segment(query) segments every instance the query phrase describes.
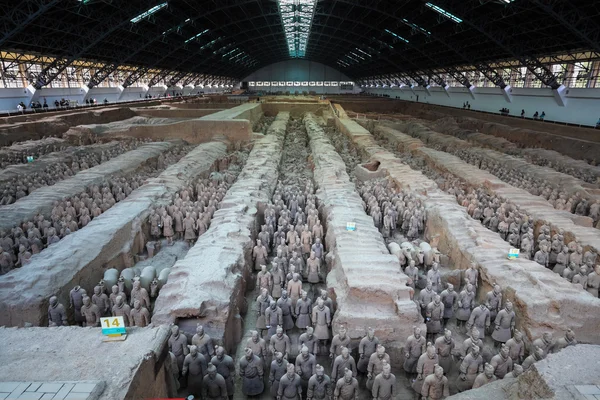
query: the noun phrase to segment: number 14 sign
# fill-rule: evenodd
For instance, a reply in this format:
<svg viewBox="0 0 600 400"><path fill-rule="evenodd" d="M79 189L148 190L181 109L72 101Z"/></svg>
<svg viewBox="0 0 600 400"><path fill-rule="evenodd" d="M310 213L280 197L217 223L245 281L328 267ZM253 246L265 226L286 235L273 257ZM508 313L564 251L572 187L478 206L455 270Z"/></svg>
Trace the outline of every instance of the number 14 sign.
<svg viewBox="0 0 600 400"><path fill-rule="evenodd" d="M110 340L125 340L126 334L126 328L124 322L123 316L118 316L116 317L109 317L101 318L101 322L102 334L108 336Z"/></svg>

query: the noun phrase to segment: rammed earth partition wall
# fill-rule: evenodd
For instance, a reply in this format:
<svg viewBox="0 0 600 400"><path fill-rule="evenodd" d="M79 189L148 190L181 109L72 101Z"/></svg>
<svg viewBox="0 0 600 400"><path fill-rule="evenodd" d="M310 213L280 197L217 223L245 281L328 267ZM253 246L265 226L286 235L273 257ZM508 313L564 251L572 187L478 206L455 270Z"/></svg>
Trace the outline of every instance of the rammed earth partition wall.
<svg viewBox="0 0 600 400"><path fill-rule="evenodd" d="M197 323L203 324L208 334L218 342L222 342L230 353L242 337L240 313L245 309L245 294L252 272L252 248L262 220L264 207L270 199L276 186L289 114L281 111L269 128L268 134L256 141L243 169L236 181L228 190L213 218L209 229L200 237L184 258L173 266L167 283L161 290L155 306L153 320L154 324L176 323L187 333L194 335Z"/></svg>
<svg viewBox="0 0 600 400"><path fill-rule="evenodd" d="M318 207L327 232L325 239L330 269L327 279L328 289L333 292L337 307L333 320L333 329L336 333L340 325L346 326L350 337L357 341L364 337L367 327L375 328L377 337L386 345L386 351L399 366L403 362L402 347L407 337L412 334L413 326L420 326L425 330L422 317L416 305L410 298L410 288L406 286L407 276L402 272L398 259L390 254L381 235L373 223L373 219L365 213L362 200L346 172L346 165L329 141L321 127L317 124L311 114L306 114L305 123L310 142L313 158ZM347 231L346 222L355 222L356 231Z"/></svg>
<svg viewBox="0 0 600 400"><path fill-rule="evenodd" d="M352 142L374 162L379 162L380 166L398 187L413 190L421 194L427 213L426 235L430 240L435 239L440 250L449 256L455 268L465 270L473 261L477 266L482 280L477 295L482 302L494 283L500 284L504 291L505 297L513 302L517 316L517 327L525 333L529 340L540 337L543 332L563 332L569 327L576 332L579 341L591 343L600 343L600 337L597 330L600 325L600 301L582 289L557 276L551 271L533 261L522 259L508 260L507 256L510 245L478 222L469 217L464 208L457 204L454 197L441 191L433 181L403 163L391 153L378 145L371 134L353 120L336 118L337 127L349 137ZM407 146L418 146L413 137Z"/></svg>
<svg viewBox="0 0 600 400"><path fill-rule="evenodd" d="M111 268L123 269L127 266L125 262L141 250L138 238L142 229L142 221L146 220L150 207L167 204L171 201L173 194L196 178L208 174L216 160L226 155L228 143L222 142L209 142L198 146L175 164L170 166L157 177L149 180L142 186L134 191L126 198L92 221L85 227L67 236L55 245L50 246L40 253L32 256L29 263L0 277L0 325L13 326L22 326L26 323L44 327L47 323L47 311L49 296L57 295L63 305L69 305L69 290L76 285L88 287L94 285L102 279L105 270Z"/></svg>
<svg viewBox="0 0 600 400"><path fill-rule="evenodd" d="M80 172L69 178L52 185L39 188L29 195L18 200L14 203L0 207L0 229L8 229L32 218L39 213L49 219L53 206L53 202L62 200L68 197L78 195L91 185L100 184L113 174L134 172L148 163L155 162L159 155L173 148L182 142L172 141L170 142L157 142L141 145L137 149L127 152L99 165Z"/></svg>

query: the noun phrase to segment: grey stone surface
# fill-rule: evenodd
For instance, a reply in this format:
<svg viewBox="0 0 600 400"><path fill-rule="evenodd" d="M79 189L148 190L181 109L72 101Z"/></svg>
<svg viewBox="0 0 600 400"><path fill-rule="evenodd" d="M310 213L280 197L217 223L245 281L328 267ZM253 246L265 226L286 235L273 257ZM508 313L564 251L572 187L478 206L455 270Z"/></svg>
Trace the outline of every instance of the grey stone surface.
<svg viewBox="0 0 600 400"><path fill-rule="evenodd" d="M179 260L172 268L168 282L161 290L156 302L153 317L153 324L163 324L177 322L181 319L190 319L204 324L207 332L212 337L223 341L229 351L241 338L241 326L236 324L240 306L244 303L245 284L243 279L248 277L252 267L251 256L254 235L258 226L257 217L260 209L270 198L277 182L278 171L289 113L280 113L270 128L267 135L257 140L242 171L221 202L219 210L215 212L209 229L197 241L183 260ZM194 332L187 333L195 333L195 322L189 326Z"/></svg>
<svg viewBox="0 0 600 400"><path fill-rule="evenodd" d="M46 325L48 298L56 294L62 304L69 305L68 294L70 289L77 284L86 287L94 285L103 277L104 270L113 267L119 269L125 268L125 261L131 257L131 247L140 228L136 220L140 221L146 218L149 207L168 203L175 192L201 174L207 174L215 160L226 155L227 144L220 142L210 142L199 145L177 163L170 166L157 177L148 180L146 184L134 191L125 199L92 221L85 227L67 236L57 244L49 247L31 258L31 262L20 269L16 269L0 277L0 325L13 326L22 326L26 321L36 325Z"/></svg>
<svg viewBox="0 0 600 400"><path fill-rule="evenodd" d="M43 393L31 392L24 392L17 398L20 400L39 400L43 395Z"/></svg>
<svg viewBox="0 0 600 400"><path fill-rule="evenodd" d="M68 384L64 384L62 388L59 391L56 396L57 399L63 399L70 391L74 386L74 384L70 383L66 383Z"/></svg>
<svg viewBox="0 0 600 400"><path fill-rule="evenodd" d="M325 220L327 234L325 240L332 262L330 271L327 277L327 287L335 293L337 309L333 318L334 332L342 324L347 326L349 336L356 340L364 336L366 327L376 328L376 336L385 343L388 352L399 351L408 336L412 334L413 326L420 326L425 330L422 317L415 304L410 298L409 289L406 285L407 277L402 271L398 259L389 253L382 237L369 216L365 213L362 200L356 191L346 172L345 164L311 114L306 114L305 123L310 142L314 165L314 177L317 189L318 207ZM356 231L346 231L346 222L356 222ZM395 354L394 362L401 363L400 354Z"/></svg>
<svg viewBox="0 0 600 400"><path fill-rule="evenodd" d="M158 359L169 335L169 327L141 328L128 328L128 338L123 342L102 342L101 328L84 328L72 327L38 328L0 328L0 361L0 381L19 382L19 387L11 393L11 398L16 398L29 387L36 387L38 391L33 392L41 398L44 394L45 386L54 390L57 385L62 387L54 394L53 399L80 398L87 400L123 400L130 390L136 391L137 387L130 387L134 381L141 364L150 358Z"/></svg>
<svg viewBox="0 0 600 400"><path fill-rule="evenodd" d="M16 389L19 385L21 383L17 382L0 382L0 393L9 393Z"/></svg>
<svg viewBox="0 0 600 400"><path fill-rule="evenodd" d="M43 383L40 388L37 389L38 392L51 393L55 393L59 391L62 387L64 385L57 383Z"/></svg>

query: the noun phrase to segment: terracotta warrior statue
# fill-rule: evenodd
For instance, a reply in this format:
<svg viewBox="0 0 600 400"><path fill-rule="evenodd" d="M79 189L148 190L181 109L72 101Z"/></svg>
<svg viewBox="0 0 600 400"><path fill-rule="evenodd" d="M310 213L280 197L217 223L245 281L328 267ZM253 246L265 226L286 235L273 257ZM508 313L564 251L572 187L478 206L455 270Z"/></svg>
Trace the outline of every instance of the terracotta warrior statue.
<svg viewBox="0 0 600 400"><path fill-rule="evenodd" d="M141 327L145 327L150 324L150 314L148 310L144 307L142 307L140 300L135 300L133 309L131 309L130 318L133 326Z"/></svg>
<svg viewBox="0 0 600 400"><path fill-rule="evenodd" d="M457 302L458 308L456 313L457 325L459 328L467 323L470 317L472 311L475 306L474 297L475 299L474 286L469 283L463 290L459 295L458 304Z"/></svg>
<svg viewBox="0 0 600 400"><path fill-rule="evenodd" d="M78 325L84 324L85 318L82 314L81 309L83 305L83 298L86 294L85 290L79 286L75 286L70 292L70 307L73 308L75 321Z"/></svg>
<svg viewBox="0 0 600 400"><path fill-rule="evenodd" d="M435 347L428 343L426 352L420 356L417 365L417 379L413 382L412 387L415 391L417 393L422 395L422 388L424 383L424 379L428 376L434 373L434 366L439 365Z"/></svg>
<svg viewBox="0 0 600 400"><path fill-rule="evenodd" d="M225 350L222 346L217 346L215 351L215 355L211 358L211 364L215 366L218 373L224 378L226 386L227 396L232 400L234 393L234 385L235 367L233 359L229 355L225 354ZM209 374L210 372L210 364L209 366ZM206 382L203 384L206 385Z"/></svg>
<svg viewBox="0 0 600 400"><path fill-rule="evenodd" d="M356 365L353 357L350 356L348 348L342 347L340 355L336 357L333 364L331 378L334 380L341 378L346 370L352 371L352 376L356 378L357 372Z"/></svg>
<svg viewBox="0 0 600 400"><path fill-rule="evenodd" d="M292 306L292 300L289 298L286 290L284 290L281 297L276 301L277 307L281 308L282 314L282 318L283 324L282 324L284 331L291 330L294 326L293 316L295 318L295 310ZM296 306L299 304L297 302Z"/></svg>
<svg viewBox="0 0 600 400"><path fill-rule="evenodd" d="M554 342L552 333L548 332L545 332L542 336L541 338L538 338L533 341L532 346L533 349L538 348L540 348L543 352L544 359L550 351L554 346Z"/></svg>
<svg viewBox="0 0 600 400"><path fill-rule="evenodd" d="M67 319L67 315L64 306L58 302L58 298L56 296L52 296L49 300L48 315L49 326L67 326L68 324Z"/></svg>
<svg viewBox="0 0 600 400"><path fill-rule="evenodd" d="M206 371L207 373L204 377L202 383L202 393L203 399L212 400L226 400L228 397L228 393L226 381L222 375L218 373L217 369L212 363L208 363Z"/></svg>
<svg viewBox="0 0 600 400"><path fill-rule="evenodd" d="M505 375L512 371L513 367L513 362L509 355L509 348L504 344L502 344L499 353L491 358L490 364L494 369L494 375L499 379L503 379Z"/></svg>
<svg viewBox="0 0 600 400"><path fill-rule="evenodd" d="M521 375L524 371L522 366L518 364L515 364L514 363L512 372L509 373L505 375L504 379L516 378Z"/></svg>
<svg viewBox="0 0 600 400"><path fill-rule="evenodd" d="M325 370L321 365L317 364L315 369L316 373L309 379L307 390L307 400L329 400L333 393L333 386L332 381L329 376L325 375Z"/></svg>
<svg viewBox="0 0 600 400"><path fill-rule="evenodd" d="M460 365L459 370L460 374L456 384L459 391L460 392L471 389L477 376L483 371L484 363L482 356L480 354L480 350L479 346L473 346Z"/></svg>
<svg viewBox="0 0 600 400"><path fill-rule="evenodd" d="M477 376L475 380L472 388L475 389L494 381L498 379L497 378L494 374L494 367L491 365L486 363L484 367L484 372L481 373Z"/></svg>
<svg viewBox="0 0 600 400"><path fill-rule="evenodd" d="M351 339L347 334L347 329L343 326L341 326L338 333L332 339L330 349L330 359L334 359L334 357L340 355L342 347L346 347L350 350Z"/></svg>
<svg viewBox="0 0 600 400"><path fill-rule="evenodd" d="M259 395L264 391L263 374L263 363L257 356L253 354L252 349L246 347L245 352L245 356L240 359L239 364L239 374L242 379L242 393L247 396L255 396Z"/></svg>
<svg viewBox="0 0 600 400"><path fill-rule="evenodd" d="M519 364L523 361L525 350L525 344L523 341L523 336L521 332L515 329L513 333L513 337L506 342L506 346L509 350L509 355L514 363L519 363Z"/></svg>
<svg viewBox="0 0 600 400"><path fill-rule="evenodd" d="M264 362L267 356L267 345L265 340L260 337L258 331L251 331L251 336L246 343L246 347L251 349L254 355L258 356L260 360Z"/></svg>
<svg viewBox="0 0 600 400"><path fill-rule="evenodd" d="M174 325L171 329L171 333L170 337L168 341L169 349L175 356L177 360L178 366L180 371L182 370L185 357L189 352L189 349L187 345L187 338L184 334L180 333L178 325Z"/></svg>
<svg viewBox="0 0 600 400"><path fill-rule="evenodd" d="M265 311L265 319L267 330L268 328L267 335L267 339L271 338L276 333L276 329L282 325L283 323L282 311L280 307L279 308L274 300L270 300L270 305Z"/></svg>
<svg viewBox="0 0 600 400"><path fill-rule="evenodd" d="M498 314L495 319L495 328L492 333L492 337L498 346L499 343L506 343L510 338L514 330L516 321L516 317L514 312L512 303L509 301L507 301L504 309L500 310Z"/></svg>
<svg viewBox="0 0 600 400"><path fill-rule="evenodd" d="M276 399L281 378L285 375L287 371L288 361L283 357L283 353L280 352L276 352L271 363L269 377L269 384L271 396Z"/></svg>
<svg viewBox="0 0 600 400"><path fill-rule="evenodd" d="M314 328L311 326L306 326L306 331L300 335L299 340L299 352L303 346L306 346L311 354L317 355L318 351L318 344L319 339L314 335Z"/></svg>
<svg viewBox="0 0 600 400"><path fill-rule="evenodd" d="M254 247L252 255L255 263L254 268L255 266L255 270L261 270L261 265L266 265L267 261L268 253L266 247L261 243L263 242L259 239L256 240L257 245Z"/></svg>
<svg viewBox="0 0 600 400"><path fill-rule="evenodd" d="M407 376L409 379L417 373L417 363L421 355L425 352L426 348L426 339L421 334L421 329L417 327L413 327L413 335L409 336L406 343L405 348L405 359L403 367Z"/></svg>
<svg viewBox="0 0 600 400"><path fill-rule="evenodd" d="M375 353L371 354L368 364L367 371L368 369L366 386L369 390L373 389L374 381L378 375L382 373L385 365L390 363L390 357L385 351L385 347L381 345L378 345Z"/></svg>
<svg viewBox="0 0 600 400"><path fill-rule="evenodd" d="M133 282L133 289L131 290L130 301L130 305L133 306L135 300L139 300L142 307L143 307L149 310L150 308L150 301L148 293L146 289L141 286L141 281L137 280Z"/></svg>
<svg viewBox="0 0 600 400"><path fill-rule="evenodd" d="M434 373L426 377L423 383L421 391L422 396L422 400L440 400L449 397L449 389L448 378L444 374L444 368L438 365L434 369Z"/></svg>
<svg viewBox="0 0 600 400"><path fill-rule="evenodd" d="M287 366L287 370L285 375L281 378L278 389L277 396L277 400L302 400L302 380L298 374L296 373L294 365L290 363Z"/></svg>
<svg viewBox="0 0 600 400"><path fill-rule="evenodd" d="M82 298L83 304L81 308L81 313L85 319L84 326L89 327L96 327L100 326L100 320L101 316L100 311L96 305L92 303L90 298L87 295Z"/></svg>
<svg viewBox="0 0 600 400"><path fill-rule="evenodd" d="M359 360L357 364L357 369L360 373L365 374L367 373L369 362L371 355L375 353L378 345L379 345L379 339L375 335L375 330L369 327L367 330L367 335L361 339L358 350L359 352Z"/></svg>
<svg viewBox="0 0 600 400"><path fill-rule="evenodd" d="M267 289L268 293L271 293L273 286L273 278L270 272L267 271L267 269L266 265L261 265L260 268L260 272L258 272L256 280L256 285L261 289Z"/></svg>
<svg viewBox="0 0 600 400"><path fill-rule="evenodd" d="M296 370L298 374L301 378L302 388L303 392L306 392L308 386L308 382L311 376L313 376L316 372L316 359L314 355L310 353L308 347L304 346L301 349L300 354L296 357L295 364Z"/></svg>
<svg viewBox="0 0 600 400"><path fill-rule="evenodd" d="M131 314L131 308L125 302L123 296L117 296L115 300L115 304L112 308L112 316L119 316L123 317L125 327L131 326L130 316Z"/></svg>
<svg viewBox="0 0 600 400"><path fill-rule="evenodd" d="M488 308L490 312L490 322L494 322L497 314L500 310L502 305L502 294L501 289L499 285L495 284L493 290L486 294L486 301Z"/></svg>
<svg viewBox="0 0 600 400"><path fill-rule="evenodd" d="M439 366L443 368L443 373L449 374L451 370L454 365L454 361L452 356L456 347L454 338L452 336L452 332L448 329L444 329L444 335L436 339L434 346L436 350L438 357L438 362Z"/></svg>
<svg viewBox="0 0 600 400"><path fill-rule="evenodd" d="M389 363L384 361L383 363L382 370L375 378L372 387L371 392L373 399L378 400L386 400L395 398L397 393L396 382L396 377L391 372L391 368Z"/></svg>
<svg viewBox="0 0 600 400"><path fill-rule="evenodd" d="M478 271L475 263L471 263L470 267L466 270L465 271L465 280L467 284L472 284L475 290L478 286Z"/></svg>
<svg viewBox="0 0 600 400"><path fill-rule="evenodd" d="M196 334L192 338L192 344L196 346L199 352L203 355L209 360L214 354L214 347L213 342L210 336L206 334L202 325L197 323Z"/></svg>
<svg viewBox="0 0 600 400"><path fill-rule="evenodd" d="M314 327L315 335L319 342L324 341L326 345L326 342L330 339L329 328L331 325L331 316L329 307L325 306L323 299L321 297L317 299L317 305L313 308L312 315L312 322Z"/></svg>
<svg viewBox="0 0 600 400"><path fill-rule="evenodd" d="M182 376L187 376L187 389L189 393L198 397L202 395L202 385L204 377L206 374L208 365L205 357L199 353L197 347L193 345L189 346L189 352L185 357L182 372Z"/></svg>
<svg viewBox="0 0 600 400"><path fill-rule="evenodd" d="M426 310L426 317L427 335L430 337L431 341L434 341L436 336L442 329L442 319L444 315L444 311L445 307L441 302L441 298L439 295L435 295L434 300L427 305Z"/></svg>
<svg viewBox="0 0 600 400"><path fill-rule="evenodd" d="M291 351L291 343L290 339L284 332L282 326L277 326L275 335L270 338L269 347L270 353L273 354L276 352L281 352L284 356L285 359L288 359Z"/></svg>
<svg viewBox="0 0 600 400"><path fill-rule="evenodd" d="M575 339L575 334L571 329L567 329L567 330L564 337L559 338L556 342L554 346L551 350L554 353L558 352L566 347L575 345L579 342Z"/></svg>
<svg viewBox="0 0 600 400"><path fill-rule="evenodd" d="M111 308L109 299L107 295L101 291L101 286L94 286L94 293L92 296L91 300L99 308L102 318L110 315Z"/></svg>
<svg viewBox="0 0 600 400"><path fill-rule="evenodd" d="M297 302L295 310L296 320L296 326L301 330L306 328L312 325L311 319L312 305L312 300L308 298L307 292L302 290L301 297Z"/></svg>
<svg viewBox="0 0 600 400"><path fill-rule="evenodd" d="M359 400L359 392L358 383L357 379L353 377L353 372L350 370L346 370L343 377L338 380L337 381L335 386L333 400Z"/></svg>
<svg viewBox="0 0 600 400"><path fill-rule="evenodd" d="M489 329L490 323L490 312L486 304L482 303L479 307L476 307L472 312L468 322L467 323L467 329L471 329L473 326L477 327L480 333L480 338L483 340L485 337L485 333L486 329Z"/></svg>
<svg viewBox="0 0 600 400"><path fill-rule="evenodd" d="M529 356L525 359L522 365L523 371L527 371L534 363L545 358L544 350L538 347L534 347L532 351Z"/></svg>
<svg viewBox="0 0 600 400"><path fill-rule="evenodd" d="M454 289L454 285L448 283L446 289L441 292L440 299L444 306L443 321L443 325L445 328L449 320L449 319L453 318L458 305L458 301L459 295ZM444 368L444 372L448 370L442 366Z"/></svg>

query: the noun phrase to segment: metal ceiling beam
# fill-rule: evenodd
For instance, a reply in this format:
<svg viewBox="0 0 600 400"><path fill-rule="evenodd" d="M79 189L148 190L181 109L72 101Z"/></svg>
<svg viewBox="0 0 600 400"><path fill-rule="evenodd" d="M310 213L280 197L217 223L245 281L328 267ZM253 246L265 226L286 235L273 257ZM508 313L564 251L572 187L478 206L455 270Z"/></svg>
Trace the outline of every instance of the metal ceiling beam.
<svg viewBox="0 0 600 400"><path fill-rule="evenodd" d="M36 89L40 89L48 84L58 76L74 61L79 59L86 53L118 29L133 22L129 21L141 13L139 7L131 7L129 1L119 6L117 15L103 22L102 25L91 30L84 30L79 40L71 45L64 53L63 57L57 57L52 63L48 65L42 70L33 84ZM152 7L160 4L163 0L152 0L147 6Z"/></svg>
<svg viewBox="0 0 600 400"><path fill-rule="evenodd" d="M10 39L25 29L33 21L58 4L61 0L52 0L48 1L40 0L26 0L19 2L14 2L6 1L0 2L0 32L2 32L0 39L0 48Z"/></svg>
<svg viewBox="0 0 600 400"><path fill-rule="evenodd" d="M488 16L477 11L477 7L480 6L479 1L467 0L454 1L452 0L436 0L435 4L461 18L465 24L469 25L488 37L492 41L504 49L522 62L530 71L535 76L545 85L557 90L561 86L556 77L550 70L535 57L531 55L531 51L525 48L518 42L508 35L504 29L497 29L495 21L490 20ZM424 2L428 0L421 0Z"/></svg>
<svg viewBox="0 0 600 400"><path fill-rule="evenodd" d="M584 15L578 7L574 5L569 1L543 0L532 0L539 8L556 20L587 44L592 49L600 53L600 26L598 23L598 15Z"/></svg>

